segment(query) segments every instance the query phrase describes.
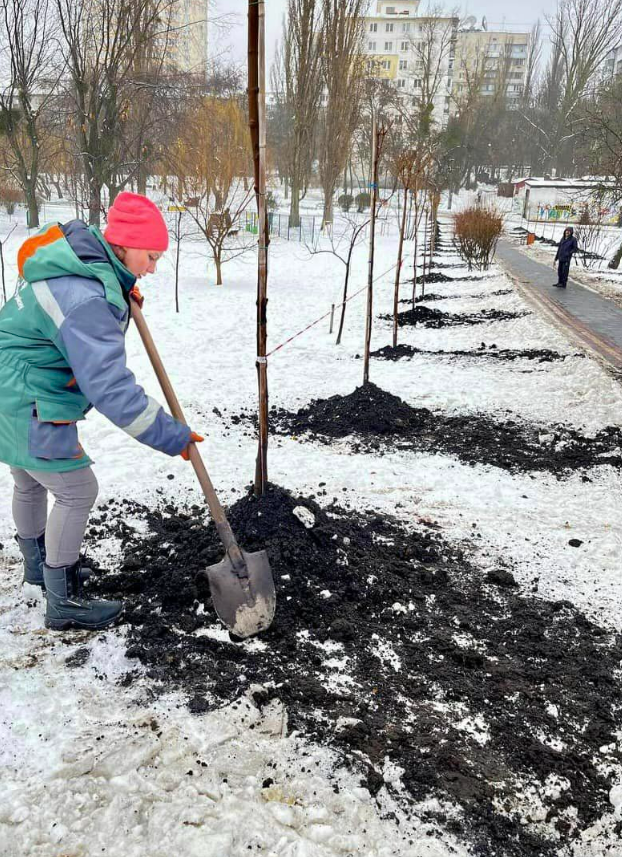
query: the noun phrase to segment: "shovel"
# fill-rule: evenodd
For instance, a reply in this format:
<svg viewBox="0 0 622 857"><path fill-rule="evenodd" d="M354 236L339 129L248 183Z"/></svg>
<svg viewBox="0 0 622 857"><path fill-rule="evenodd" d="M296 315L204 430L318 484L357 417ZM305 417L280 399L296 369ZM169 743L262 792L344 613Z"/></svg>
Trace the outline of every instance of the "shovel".
<svg viewBox="0 0 622 857"><path fill-rule="evenodd" d="M217 530L226 552L225 557L218 563L208 567L197 575L208 579L214 607L219 618L232 633L241 638L246 638L267 629L273 620L276 607L276 596L274 582L267 554L264 550L248 554L240 549L215 492L210 478L197 447L193 442L189 444L189 457L202 489ZM182 410L167 374L138 303L131 300L131 313L172 414L179 421L186 424Z"/></svg>

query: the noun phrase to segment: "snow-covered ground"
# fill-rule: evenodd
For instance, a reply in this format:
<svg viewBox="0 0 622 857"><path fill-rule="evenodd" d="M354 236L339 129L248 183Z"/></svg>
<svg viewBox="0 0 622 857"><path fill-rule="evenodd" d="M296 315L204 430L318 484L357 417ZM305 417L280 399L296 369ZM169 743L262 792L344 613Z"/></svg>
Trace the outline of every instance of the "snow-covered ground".
<svg viewBox="0 0 622 857"><path fill-rule="evenodd" d="M189 714L181 697L153 700L147 679L123 688L117 682L131 667L124 654L124 628L91 636L79 633L53 634L43 629L41 597L21 590L10 512L11 484L8 468L0 468L0 514L0 763L4 790L0 813L0 854L10 857L79 857L99 854L144 857L238 857L251 853L288 857L362 856L373 857L444 857L468 854L468 848L423 820L427 806L412 807L407 815L382 791L378 805L329 751L286 732L287 713L277 707L259 712L249 697L201 717ZM489 466L468 466L446 455L393 453L377 456L350 454L344 446L321 446L286 437L270 449L270 479L295 493L311 493L324 481L329 501L346 487L352 504L398 515L406 521L437 520L447 538L470 538L476 525L482 574L502 555L512 560L520 586L545 598L571 600L597 622L622 631L620 475L610 467L597 468L585 483L579 473L562 480L544 474L515 475ZM174 313L173 247L153 278L144 281L145 314L192 428L207 435L202 451L223 501L237 500L253 476L256 447L246 425L231 425L226 414L252 408L256 400L255 339L255 260L251 253L224 266L224 287L208 285L208 260L204 247L194 244L183 251L180 314ZM505 348L549 348L569 355L555 363L475 361L423 354L399 363L372 361L371 380L411 404L458 413L511 414L545 424L562 422L591 434L608 425L622 425L622 389L594 360L578 357L563 336L534 314L513 321L442 329L402 328L400 341L433 350L477 349L482 342ZM349 392L361 383L365 301L363 293L348 304L344 342L336 348L326 319L294 340L268 360L271 403L293 409L319 397ZM191 469L180 459L170 460L136 444L96 413L81 428L81 442L94 460L102 501L126 496L152 504L168 498L202 502ZM340 301L343 266L329 254L311 257L301 244L273 241L270 260L269 345L271 350ZM498 269L482 282L434 284L428 291L461 297L433 304L452 313L492 308L526 309L518 294L491 295L512 285ZM375 313L391 312L396 238L389 236L378 241ZM577 857L622 854L611 816L589 831L572 853ZM134 328L127 338L128 362L151 395L163 399ZM16 249L27 234L21 223L4 248L9 280L14 283ZM366 247L357 249L350 293L365 285ZM375 318L373 348L390 342L390 324ZM611 793L619 817L622 813L622 791ZM115 560L103 545L97 558L110 564ZM573 536L584 542L579 549L568 546ZM91 651L87 662L79 662L83 647ZM5 218L0 221L0 238L8 232Z"/></svg>

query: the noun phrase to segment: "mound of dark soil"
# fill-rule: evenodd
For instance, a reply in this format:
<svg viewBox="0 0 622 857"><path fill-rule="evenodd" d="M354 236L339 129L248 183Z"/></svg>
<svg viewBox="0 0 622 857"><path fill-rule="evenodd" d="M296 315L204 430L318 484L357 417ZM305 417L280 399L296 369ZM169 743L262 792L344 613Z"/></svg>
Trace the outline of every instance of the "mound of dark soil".
<svg viewBox="0 0 622 857"><path fill-rule="evenodd" d="M399 344L394 348L390 345L370 353L372 358L395 361L405 358L409 358L417 354L427 354L450 359L460 358L505 361L513 362L522 359L531 360L543 363L565 360L567 356L585 357L581 354L565 355L546 349L526 349L522 350L508 349L499 349L494 345L487 347L483 345L479 350L465 350L439 351L420 349L404 344Z"/></svg>
<svg viewBox="0 0 622 857"><path fill-rule="evenodd" d="M353 450L365 452L383 449L407 449L452 455L469 464L486 464L513 471L546 471L559 475L575 470L607 464L618 468L622 466L622 430L615 427L606 428L593 438L586 438L573 429L557 425L539 426L512 419L501 421L481 414L452 416L422 408L413 408L398 397L370 383L347 395L317 400L295 413L273 408L270 413L272 430L278 433L300 435L307 434L323 442L353 436Z"/></svg>
<svg viewBox="0 0 622 857"><path fill-rule="evenodd" d="M463 268L467 267L466 263L462 262L452 263L445 263L434 261L432 267L433 268L443 269L456 268Z"/></svg>
<svg viewBox="0 0 622 857"><path fill-rule="evenodd" d="M513 320L530 315L529 311L511 311L495 309L486 309L473 314L463 313L453 314L421 305L398 314L398 326L413 326L419 324L430 328L439 329L444 327L468 325L478 325L493 322ZM382 319L392 318L391 316L383 315Z"/></svg>
<svg viewBox="0 0 622 857"><path fill-rule="evenodd" d="M371 513L350 513L333 504L324 511L310 498L296 498L274 486L261 501L247 495L229 510L232 526L246 550L267 549L278 590L278 607L274 625L256 644L225 642L219 634L207 593L194 582L196 573L223 556L213 524L206 526L198 509L150 511L127 501L99 527L124 539L125 559L119 573L102 576L95 585L101 594L126 597L127 655L143 663L154 692L186 691L191 711L201 713L234 700L254 684L265 688L251 692L260 709L276 696L287 706L290 727L336 750L374 795L384 786L383 769L387 759L403 769L404 802L446 798L464 808L459 820L449 823L440 808L437 821L473 843L474 854L510 857L552 857L560 854L556 833L565 844L609 809L608 793L612 783L597 767L613 759L599 748L615 744L620 717L617 671L622 655L620 640L606 634L566 602L551 603L520 596L510 570L495 566L486 579L470 565L463 552L432 531L405 531L396 521ZM550 839L544 837L517 807L528 787L542 797ZM148 533L131 531L126 522L129 513L147 521ZM276 771L270 776L284 783L288 771ZM551 778L565 785L557 790L546 787Z"/></svg>
<svg viewBox="0 0 622 857"><path fill-rule="evenodd" d="M415 303L432 302L446 300L471 299L483 299L491 297L504 296L514 293L512 289L503 289L488 293L482 292L474 294L453 294L443 295L435 293L426 293L423 295L417 295L415 299ZM412 304L412 300L408 299L403 299L398 303L403 304Z"/></svg>
<svg viewBox="0 0 622 857"><path fill-rule="evenodd" d="M426 274L426 284L443 283L452 281L452 278L443 274L443 273L437 271L433 271Z"/></svg>

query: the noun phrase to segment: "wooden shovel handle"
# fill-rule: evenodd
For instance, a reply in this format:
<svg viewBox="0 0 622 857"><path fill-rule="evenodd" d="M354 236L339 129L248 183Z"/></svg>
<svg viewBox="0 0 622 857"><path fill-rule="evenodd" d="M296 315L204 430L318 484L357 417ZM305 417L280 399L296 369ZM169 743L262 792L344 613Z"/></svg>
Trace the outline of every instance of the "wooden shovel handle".
<svg viewBox="0 0 622 857"><path fill-rule="evenodd" d="M187 425L182 409L164 366L141 309L135 300L130 300L131 315L135 323L167 402L172 415L177 420ZM189 457L202 489L210 511L226 550L237 546L236 542L199 451L195 443L189 443Z"/></svg>

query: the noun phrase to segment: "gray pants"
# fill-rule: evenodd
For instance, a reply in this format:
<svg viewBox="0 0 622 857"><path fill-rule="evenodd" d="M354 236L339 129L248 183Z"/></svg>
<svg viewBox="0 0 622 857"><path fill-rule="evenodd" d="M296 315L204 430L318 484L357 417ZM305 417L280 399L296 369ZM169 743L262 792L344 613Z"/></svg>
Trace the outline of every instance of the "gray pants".
<svg viewBox="0 0 622 857"><path fill-rule="evenodd" d="M45 530L46 562L50 567L61 567L74 564L78 560L89 514L98 495L98 484L91 467L65 472L50 472L20 469L11 467L11 472L15 482L12 509L18 535L23 539L38 538ZM47 497L48 491L55 497L55 503L48 519L47 510Z"/></svg>

